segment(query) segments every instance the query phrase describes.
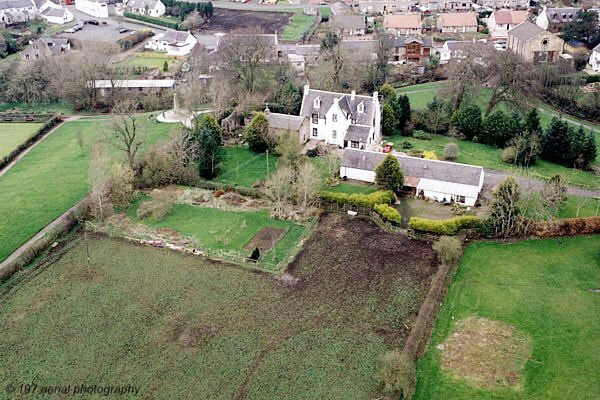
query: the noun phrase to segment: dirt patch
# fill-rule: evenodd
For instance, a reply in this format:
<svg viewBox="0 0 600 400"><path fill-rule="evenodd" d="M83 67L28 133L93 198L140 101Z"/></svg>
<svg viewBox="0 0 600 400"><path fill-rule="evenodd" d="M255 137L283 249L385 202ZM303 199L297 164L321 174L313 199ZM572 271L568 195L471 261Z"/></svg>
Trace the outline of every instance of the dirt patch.
<svg viewBox="0 0 600 400"><path fill-rule="evenodd" d="M442 365L444 369L456 377L464 379L474 386L487 389L507 387L518 388L521 384L521 373L527 361L531 355L531 343L529 338L525 335L516 331L512 326L484 318L470 317L456 322L454 331L444 344L437 345L442 354Z"/></svg>
<svg viewBox="0 0 600 400"><path fill-rule="evenodd" d="M243 196L238 193L231 191L227 192L223 191L210 191L203 189L195 188L191 188L180 192L177 199L177 203L211 208L217 208L229 211L252 211L270 208L270 202L265 199L260 199Z"/></svg>
<svg viewBox="0 0 600 400"><path fill-rule="evenodd" d="M261 11L257 12L241 10L232 10L219 8L215 8L213 15L208 25L202 27L201 32L210 31L226 32L227 33L237 30L254 30L270 34L275 33L281 33L288 23L293 13L281 12L267 12Z"/></svg>
<svg viewBox="0 0 600 400"><path fill-rule="evenodd" d="M279 228L269 227L264 227L256 233L253 238L243 247L248 250L254 250L257 246L262 254L263 254L271 249L277 241L283 237L285 230Z"/></svg>
<svg viewBox="0 0 600 400"><path fill-rule="evenodd" d="M221 327L214 324L200 324L196 325L187 320L184 315L180 313L177 313L167 318L168 331L165 337L167 341L173 342L185 348L189 348L196 347L206 342L211 338L219 333Z"/></svg>

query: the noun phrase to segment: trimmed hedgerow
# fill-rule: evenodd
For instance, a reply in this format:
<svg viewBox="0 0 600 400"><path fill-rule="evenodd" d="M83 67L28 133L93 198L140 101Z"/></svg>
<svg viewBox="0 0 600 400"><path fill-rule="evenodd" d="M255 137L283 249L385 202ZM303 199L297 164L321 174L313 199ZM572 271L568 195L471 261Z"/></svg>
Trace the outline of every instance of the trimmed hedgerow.
<svg viewBox="0 0 600 400"><path fill-rule="evenodd" d="M400 212L395 208L386 204L376 204L374 207L375 212L386 221L390 222L399 226L402 222L402 217Z"/></svg>
<svg viewBox="0 0 600 400"><path fill-rule="evenodd" d="M123 14L125 17L138 20L143 22L147 22L153 24L167 27L176 30L182 30L181 24L176 21L170 21L163 18L154 17L146 15L129 12L125 11Z"/></svg>
<svg viewBox="0 0 600 400"><path fill-rule="evenodd" d="M426 232L443 235L455 235L460 229L479 228L482 222L480 218L473 216L460 216L451 219L441 220L437 220L415 217L411 217L409 221L409 227L417 231Z"/></svg>
<svg viewBox="0 0 600 400"><path fill-rule="evenodd" d="M340 204L348 204L361 207L368 207L372 208L378 204L391 204L394 199L393 193L390 191L380 191L382 190L367 194L354 193L350 195L343 193L339 193L323 191L319 193L319 198L323 201Z"/></svg>

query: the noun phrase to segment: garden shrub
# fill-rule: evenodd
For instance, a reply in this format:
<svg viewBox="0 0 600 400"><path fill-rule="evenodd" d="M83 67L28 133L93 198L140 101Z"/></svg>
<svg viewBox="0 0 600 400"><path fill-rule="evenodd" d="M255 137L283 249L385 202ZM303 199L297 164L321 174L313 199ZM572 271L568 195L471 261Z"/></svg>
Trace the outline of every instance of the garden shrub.
<svg viewBox="0 0 600 400"><path fill-rule="evenodd" d="M165 19L161 18L154 17L146 15L129 12L125 11L123 14L125 17L157 25L162 26L176 30L182 30L182 23L175 21L169 21Z"/></svg>
<svg viewBox="0 0 600 400"><path fill-rule="evenodd" d="M414 361L410 359L407 355L397 351L387 351L382 358L382 365L377 378L382 387L383 394L387 396L394 396L391 398L404 399L411 399L415 389L417 380L416 369Z"/></svg>
<svg viewBox="0 0 600 400"><path fill-rule="evenodd" d="M348 204L356 206L373 208L376 204L391 204L394 199L392 191L384 191L380 190L369 194L354 193L350 195L344 193L340 193L323 191L319 193L319 198L323 201L340 204L338 205Z"/></svg>
<svg viewBox="0 0 600 400"><path fill-rule="evenodd" d="M481 219L474 216L461 216L450 219L442 220L435 220L417 217L411 217L409 221L409 227L417 231L426 232L443 235L455 235L460 229L477 228L481 225Z"/></svg>
<svg viewBox="0 0 600 400"><path fill-rule="evenodd" d="M431 160L438 160L438 158L435 152L436 151L424 151L423 154L423 158Z"/></svg>
<svg viewBox="0 0 600 400"><path fill-rule="evenodd" d="M413 148L413 147L412 143L411 143L407 141L403 141L401 144L401 147L404 149L409 149Z"/></svg>
<svg viewBox="0 0 600 400"><path fill-rule="evenodd" d="M447 236L442 236L432 246L438 255L440 260L447 264L452 264L457 261L460 257L462 253L462 245L459 239L455 237Z"/></svg>
<svg viewBox="0 0 600 400"><path fill-rule="evenodd" d="M396 225L400 225L402 222L402 218L400 212L395 208L386 204L376 204L374 207L375 212L380 216L386 221L390 222Z"/></svg>
<svg viewBox="0 0 600 400"><path fill-rule="evenodd" d="M453 142L450 142L445 145L443 153L443 156L445 160L456 160L458 157L459 153L459 149L457 144Z"/></svg>
<svg viewBox="0 0 600 400"><path fill-rule="evenodd" d="M172 211L175 200L173 194L166 192L154 192L151 200L143 202L138 208L136 213L137 217L141 219L152 218L157 221L161 221L169 215Z"/></svg>
<svg viewBox="0 0 600 400"><path fill-rule="evenodd" d="M431 134L421 131L416 131L413 136L415 139L424 140L431 140L432 138Z"/></svg>

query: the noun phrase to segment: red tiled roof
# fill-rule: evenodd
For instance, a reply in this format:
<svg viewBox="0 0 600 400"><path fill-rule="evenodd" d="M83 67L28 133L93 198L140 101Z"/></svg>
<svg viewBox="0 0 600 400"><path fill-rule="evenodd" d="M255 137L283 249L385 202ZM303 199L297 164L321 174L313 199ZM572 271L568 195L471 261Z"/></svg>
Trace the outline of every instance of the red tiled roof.
<svg viewBox="0 0 600 400"><path fill-rule="evenodd" d="M397 15L386 15L384 19L384 28L389 29L417 29L422 27L421 15L417 14L399 14Z"/></svg>
<svg viewBox="0 0 600 400"><path fill-rule="evenodd" d="M477 22L476 17L474 13L445 13L440 15L442 26L448 27L465 26L477 26Z"/></svg>
<svg viewBox="0 0 600 400"><path fill-rule="evenodd" d="M528 11L518 11L504 10L494 11L494 17L496 24L510 24L517 25L523 23L527 19Z"/></svg>

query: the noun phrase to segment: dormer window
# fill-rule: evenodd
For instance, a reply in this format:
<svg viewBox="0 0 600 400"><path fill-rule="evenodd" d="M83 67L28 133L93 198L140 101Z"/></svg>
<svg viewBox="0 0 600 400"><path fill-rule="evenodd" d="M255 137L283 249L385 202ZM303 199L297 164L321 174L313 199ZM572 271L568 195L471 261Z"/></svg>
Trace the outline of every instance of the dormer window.
<svg viewBox="0 0 600 400"><path fill-rule="evenodd" d="M364 113L364 102L363 104L362 102L358 104L357 108L357 112L360 113Z"/></svg>
<svg viewBox="0 0 600 400"><path fill-rule="evenodd" d="M320 97L318 97L314 99L313 106L316 108L320 108L321 100L320 102Z"/></svg>

